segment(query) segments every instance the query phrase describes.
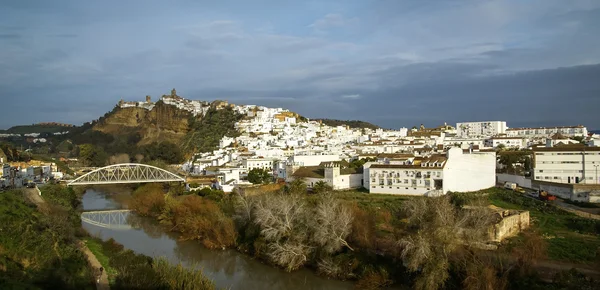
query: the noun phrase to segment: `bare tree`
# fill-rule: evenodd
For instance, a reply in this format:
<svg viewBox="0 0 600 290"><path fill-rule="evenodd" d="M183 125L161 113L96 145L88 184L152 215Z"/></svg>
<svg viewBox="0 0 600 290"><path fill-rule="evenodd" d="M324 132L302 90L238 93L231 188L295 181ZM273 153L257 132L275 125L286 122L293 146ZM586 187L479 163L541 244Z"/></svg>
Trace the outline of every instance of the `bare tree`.
<svg viewBox="0 0 600 290"><path fill-rule="evenodd" d="M285 268L288 272L294 270L302 266L308 260L307 256L312 250L308 241L308 229L305 222L306 204L304 200L300 195L294 194L276 194L272 195L265 195L256 204L254 222L261 227L260 233L267 242L269 251L268 254L273 263Z"/></svg>
<svg viewBox="0 0 600 290"><path fill-rule="evenodd" d="M353 251L353 250L346 240L352 229L353 216L351 210L337 199L331 194L325 194L319 201L315 210L315 213L312 225L313 231L313 241L324 249L326 253L331 254L337 252L344 246Z"/></svg>
<svg viewBox="0 0 600 290"><path fill-rule="evenodd" d="M447 196L432 198L417 198L406 202L403 206L403 211L406 216L408 234L399 241L401 249L401 255L406 265L410 271L421 271L414 288L421 289L436 289L441 287L449 277L448 270L450 266L450 257L463 245L467 246L483 242L486 237L485 233L489 224L491 214L485 210L466 210L455 207Z"/></svg>

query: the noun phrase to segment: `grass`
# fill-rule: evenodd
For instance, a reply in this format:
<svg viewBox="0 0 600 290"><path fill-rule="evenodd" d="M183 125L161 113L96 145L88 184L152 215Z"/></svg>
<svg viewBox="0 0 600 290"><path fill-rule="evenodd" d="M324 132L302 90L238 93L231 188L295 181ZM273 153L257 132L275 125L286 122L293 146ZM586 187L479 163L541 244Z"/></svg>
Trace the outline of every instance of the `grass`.
<svg viewBox="0 0 600 290"><path fill-rule="evenodd" d="M347 202L355 202L363 208L379 209L384 208L393 211L398 210L402 204L402 202L411 198L412 197L406 196L391 195L381 194L371 194L359 191L350 190L348 191L336 191L335 195L341 199Z"/></svg>
<svg viewBox="0 0 600 290"><path fill-rule="evenodd" d="M491 188L491 189L470 193L474 195L486 193L491 204L505 209L528 210L530 213L532 228L538 230L546 239L548 246L547 253L549 258L553 260L581 263L591 263L600 262L600 225L597 225L595 221L579 217L555 206L550 202L545 202L533 199L519 193L501 188Z"/></svg>
<svg viewBox="0 0 600 290"><path fill-rule="evenodd" d="M88 237L84 239L84 241L89 250L93 253L107 273L110 285L113 284L118 273L115 269L110 266L110 259L104 252L101 242L98 238Z"/></svg>

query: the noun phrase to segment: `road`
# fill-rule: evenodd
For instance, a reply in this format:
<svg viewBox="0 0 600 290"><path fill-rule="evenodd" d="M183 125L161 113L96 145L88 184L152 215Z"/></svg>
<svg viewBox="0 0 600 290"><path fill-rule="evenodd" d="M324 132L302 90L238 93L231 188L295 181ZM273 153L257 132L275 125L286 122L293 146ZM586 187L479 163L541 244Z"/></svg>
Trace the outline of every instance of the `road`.
<svg viewBox="0 0 600 290"><path fill-rule="evenodd" d="M85 254L89 264L94 269L95 281L97 290L109 290L110 288L106 271L102 272L99 280L96 280L99 272L100 267L102 267L100 263L95 256L82 241L77 241L77 244L81 251ZM26 188L24 191L25 197L33 203L37 205L40 212L47 213L45 209L46 203L40 195L37 188Z"/></svg>

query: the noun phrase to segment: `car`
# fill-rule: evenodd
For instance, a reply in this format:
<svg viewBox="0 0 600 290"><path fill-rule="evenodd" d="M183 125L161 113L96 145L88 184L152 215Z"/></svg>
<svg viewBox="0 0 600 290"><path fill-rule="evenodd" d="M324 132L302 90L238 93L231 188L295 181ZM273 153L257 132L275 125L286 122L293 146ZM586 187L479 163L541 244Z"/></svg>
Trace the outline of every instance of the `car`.
<svg viewBox="0 0 600 290"><path fill-rule="evenodd" d="M31 182L27 184L26 187L29 188L35 188L36 186L36 184Z"/></svg>

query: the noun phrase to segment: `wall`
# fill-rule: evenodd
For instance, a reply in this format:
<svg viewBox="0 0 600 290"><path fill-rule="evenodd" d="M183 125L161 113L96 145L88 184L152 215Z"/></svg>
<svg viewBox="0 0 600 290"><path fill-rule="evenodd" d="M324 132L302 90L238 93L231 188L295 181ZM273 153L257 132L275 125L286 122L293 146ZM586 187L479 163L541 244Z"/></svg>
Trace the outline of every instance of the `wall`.
<svg viewBox="0 0 600 290"><path fill-rule="evenodd" d="M489 232L490 236L490 240L494 242L500 242L505 239L516 235L525 229L529 228L530 222L530 216L529 211L507 211L503 211L504 215L509 214L508 216L504 216L501 221L493 225Z"/></svg>
<svg viewBox="0 0 600 290"><path fill-rule="evenodd" d="M316 166L320 164L321 162L334 161L340 161L340 159L339 155L295 155L290 158L291 163L292 162L299 162L303 164L303 166Z"/></svg>
<svg viewBox="0 0 600 290"><path fill-rule="evenodd" d="M504 174L496 174L497 179L497 183L503 184L507 182L513 182L517 184L518 186L526 188L533 188L532 185L532 180L523 176L518 175Z"/></svg>
<svg viewBox="0 0 600 290"><path fill-rule="evenodd" d="M464 154L460 148L452 148L448 150L448 160L443 170L443 189L444 193L451 191L464 192L471 191L475 191L495 186L496 182L496 159L495 152L469 153Z"/></svg>
<svg viewBox="0 0 600 290"><path fill-rule="evenodd" d="M369 189L369 193L387 194L406 195L415 195L422 196L426 193L430 191L426 188L422 187L411 187L395 185L390 186L386 185L381 186L376 183L373 188L373 184Z"/></svg>

